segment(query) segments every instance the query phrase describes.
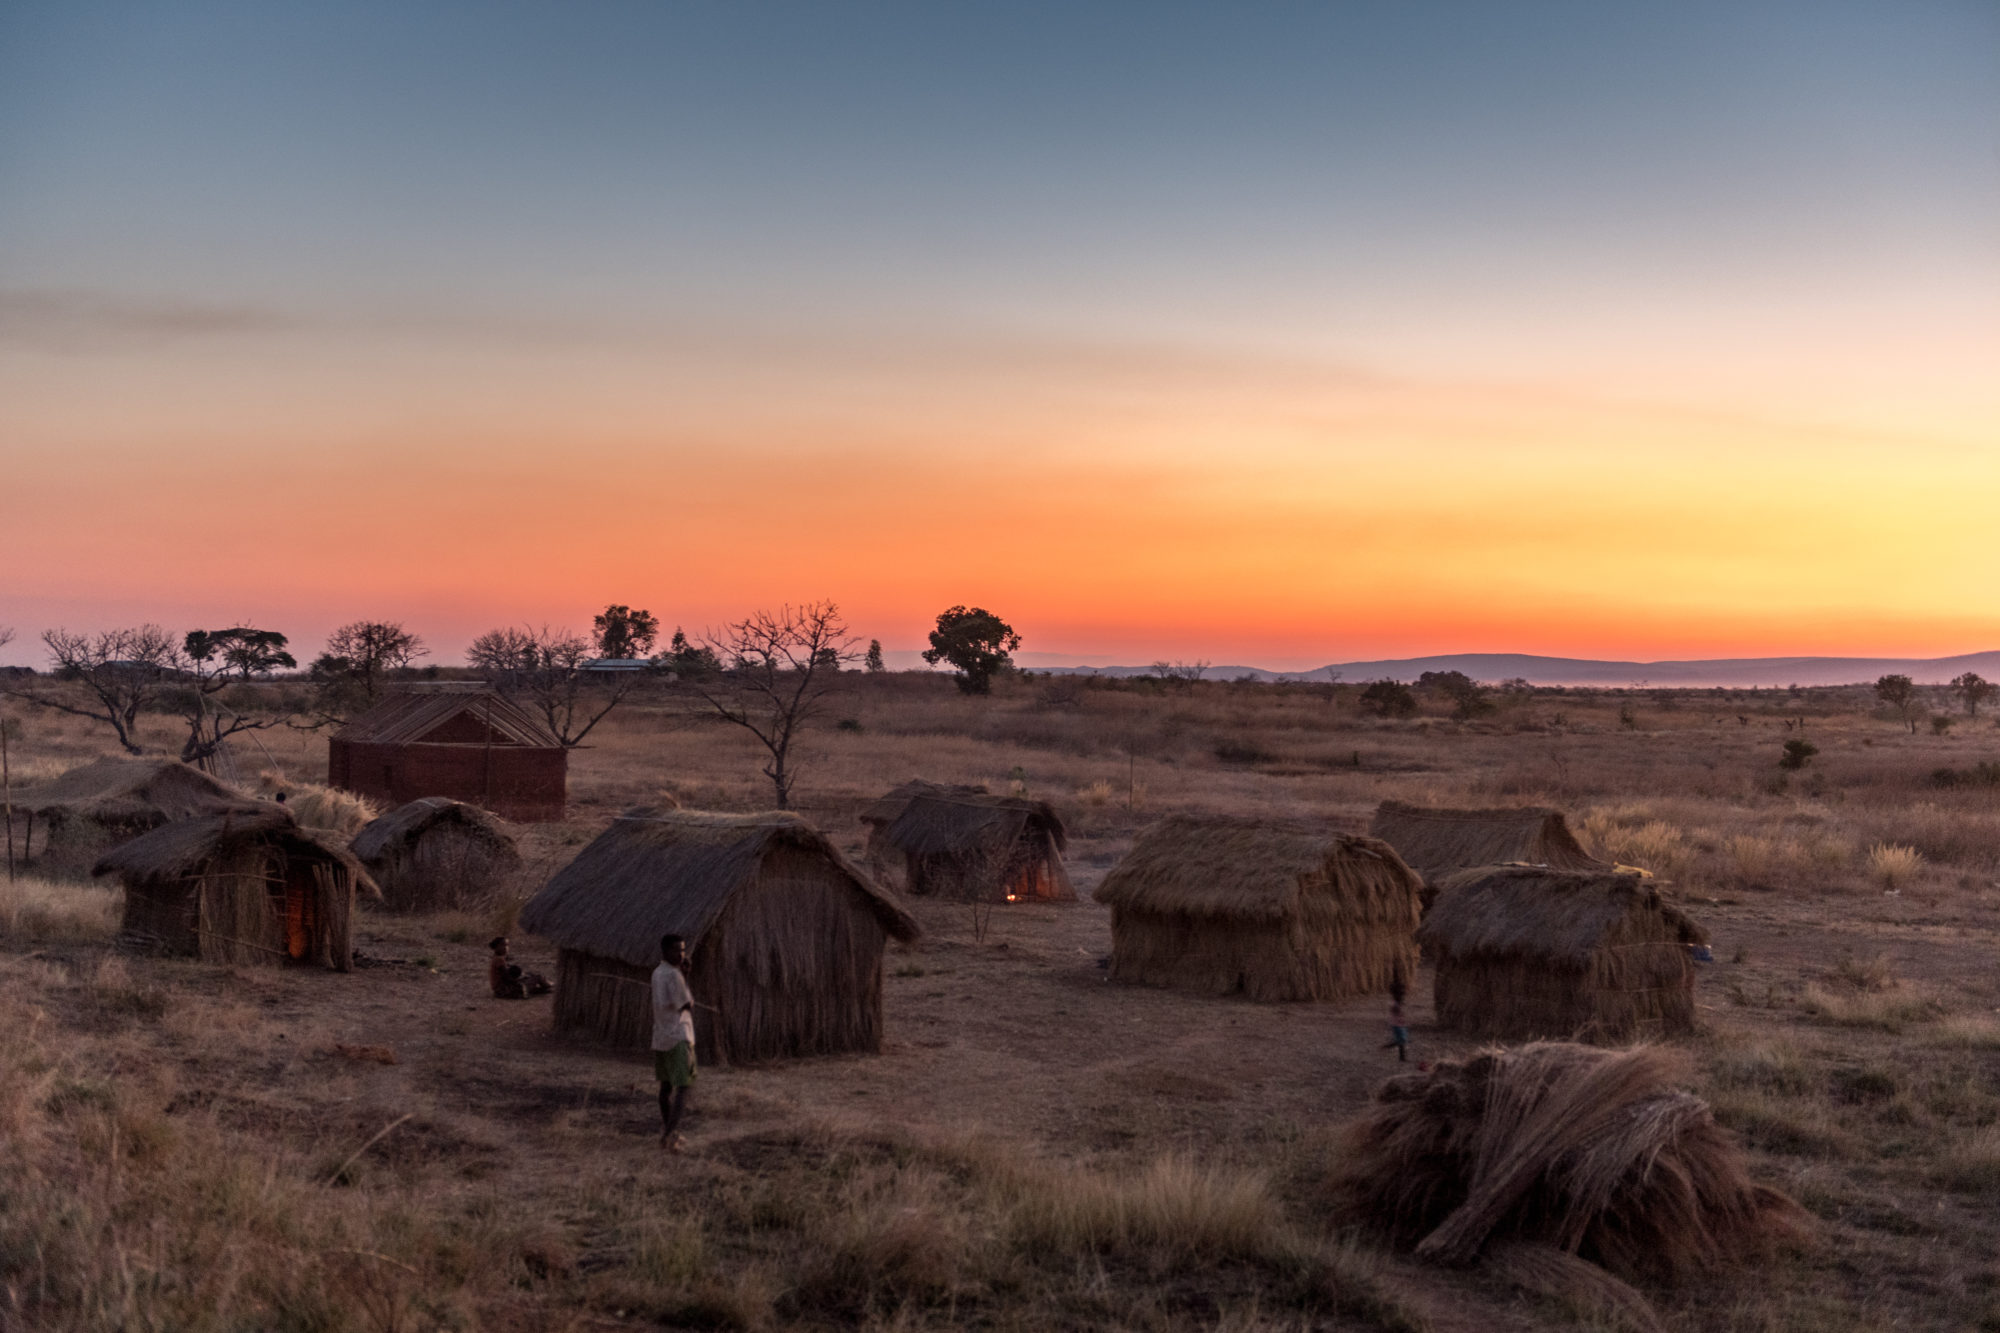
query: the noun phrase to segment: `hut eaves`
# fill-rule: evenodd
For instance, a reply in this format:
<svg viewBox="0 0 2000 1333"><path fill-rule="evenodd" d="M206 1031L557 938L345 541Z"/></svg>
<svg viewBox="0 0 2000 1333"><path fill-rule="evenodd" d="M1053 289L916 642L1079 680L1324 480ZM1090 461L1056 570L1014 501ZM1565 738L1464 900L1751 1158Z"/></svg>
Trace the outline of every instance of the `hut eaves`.
<svg viewBox="0 0 2000 1333"><path fill-rule="evenodd" d="M1526 866L1498 866L1459 871L1441 881L1439 896L1418 931L1418 941L1429 951L1441 951L1455 957L1517 958L1580 967L1617 932L1617 927L1634 911L1657 912L1682 944L1708 944L1708 934L1679 908L1664 900L1657 882L1635 873L1558 871Z"/></svg>
<svg viewBox="0 0 2000 1333"><path fill-rule="evenodd" d="M1095 890L1095 900L1112 906L1200 917L1268 922L1284 919L1296 906L1302 880L1325 869L1331 850L1399 864L1395 851L1375 838L1339 832L1324 825L1301 821L1278 821L1216 817L1170 816L1141 838Z"/></svg>

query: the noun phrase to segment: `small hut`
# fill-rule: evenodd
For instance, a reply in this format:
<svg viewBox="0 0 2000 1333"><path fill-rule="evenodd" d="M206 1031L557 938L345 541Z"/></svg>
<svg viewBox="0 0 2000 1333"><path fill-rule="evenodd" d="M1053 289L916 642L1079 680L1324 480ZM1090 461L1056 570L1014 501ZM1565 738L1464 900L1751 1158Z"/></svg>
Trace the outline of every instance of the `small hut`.
<svg viewBox="0 0 2000 1333"><path fill-rule="evenodd" d="M1387 800L1379 806L1370 828L1371 835L1389 843L1426 882L1425 903L1427 908L1441 879L1457 870L1514 863L1563 870L1610 871L1615 865L1589 855L1571 832L1561 811L1544 807L1481 809L1458 809L1423 807Z"/></svg>
<svg viewBox="0 0 2000 1333"><path fill-rule="evenodd" d="M226 812L170 823L114 849L95 865L93 875L117 874L126 889L121 946L137 951L173 954L232 964L314 963L344 972L352 969L351 923L357 890L373 895L376 887L349 851L319 831L300 827L283 806L267 805L248 813Z"/></svg>
<svg viewBox="0 0 2000 1333"><path fill-rule="evenodd" d="M622 1046L644 1048L652 1035L650 979L665 933L688 940L699 1059L726 1064L881 1048L884 941L915 939L920 927L900 905L800 816L784 811L749 816L638 808L624 813L530 900L520 915L521 928L551 940L559 950L553 1021L559 1029L584 1030Z"/></svg>
<svg viewBox="0 0 2000 1333"><path fill-rule="evenodd" d="M466 908L485 904L516 877L523 862L514 838L494 815L475 806L441 797L428 797L407 803L371 822L354 837L350 847L381 888L384 906L393 911L426 912Z"/></svg>
<svg viewBox="0 0 2000 1333"><path fill-rule="evenodd" d="M518 821L560 821L566 804L567 751L539 718L476 681L409 686L385 696L375 707L346 724L329 742L329 784L395 807L431 795L467 802Z"/></svg>
<svg viewBox="0 0 2000 1333"><path fill-rule="evenodd" d="M1413 933L1419 918L1419 880L1386 843L1312 823L1174 815L1146 829L1096 890L1095 899L1112 907L1112 979L1227 994L1239 992L1255 1000L1331 999L1386 990L1394 978L1415 976Z"/></svg>
<svg viewBox="0 0 2000 1333"><path fill-rule="evenodd" d="M33 850L37 820L41 825L42 849L38 869L45 875L84 877L106 850L173 821L230 811L255 812L264 806L196 768L168 758L105 758L73 768L53 780L16 794L12 802L19 846L25 857Z"/></svg>
<svg viewBox="0 0 2000 1333"><path fill-rule="evenodd" d="M1435 964L1435 1011L1440 1024L1480 1036L1507 1039L1548 1038L1609 1041L1686 1033L1694 1024L1692 946L1708 943L1706 933L1680 910L1663 899L1658 882L1631 872L1558 870L1524 866L1495 866L1447 875L1417 937Z"/></svg>
<svg viewBox="0 0 2000 1333"><path fill-rule="evenodd" d="M978 787L937 785L919 780L903 784L866 808L860 819L871 827L866 850L870 870L887 883L889 868L900 861L904 889L911 895L974 901L1075 901L1076 895L1062 861L1068 835L1061 819L1047 802L990 794Z"/></svg>

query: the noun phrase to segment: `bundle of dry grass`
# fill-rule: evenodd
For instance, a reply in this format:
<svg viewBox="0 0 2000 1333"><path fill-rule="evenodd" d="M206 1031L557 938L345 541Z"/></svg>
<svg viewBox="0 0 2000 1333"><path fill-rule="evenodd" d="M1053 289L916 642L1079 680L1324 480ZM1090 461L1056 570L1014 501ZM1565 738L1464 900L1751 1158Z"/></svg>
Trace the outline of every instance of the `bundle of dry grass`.
<svg viewBox="0 0 2000 1333"><path fill-rule="evenodd" d="M45 875L82 878L108 849L173 821L233 810L256 811L259 803L196 768L171 759L106 758L70 769L53 780L16 793L12 800L13 840L24 861L35 865ZM42 828L39 855L35 855L38 817Z"/></svg>
<svg viewBox="0 0 2000 1333"><path fill-rule="evenodd" d="M1259 1000L1330 999L1385 990L1394 978L1414 976L1419 880L1387 844L1313 823L1174 815L1146 829L1096 890L1095 899L1113 907L1113 979L1244 995Z"/></svg>
<svg viewBox="0 0 2000 1333"><path fill-rule="evenodd" d="M186 955L217 962L278 965L288 961L312 962L341 971L352 969L351 925L356 894L378 892L365 871L345 847L318 830L301 827L286 807L268 803L248 812L229 812L170 823L113 850L93 867L94 876L117 875L126 887L121 945L139 951Z"/></svg>
<svg viewBox="0 0 2000 1333"><path fill-rule="evenodd" d="M1535 1246L1587 1260L1623 1278L1668 1281L1760 1251L1795 1233L1803 1214L1786 1196L1749 1178L1741 1152L1700 1099L1680 1089L1688 1071L1678 1053L1645 1045L1615 1052L1561 1042L1485 1051L1469 1060L1390 1080L1377 1092L1374 1105L1346 1130L1344 1164L1334 1184L1340 1213L1437 1262L1463 1265L1488 1256L1543 1282L1561 1282L1562 1261L1535 1262Z"/></svg>
<svg viewBox="0 0 2000 1333"><path fill-rule="evenodd" d="M946 786L913 779L868 806L860 817L871 829L867 847L868 866L880 879L900 860L905 890L914 896L933 896L972 901L1073 901L1076 895L1063 863L1068 831L1051 804L1022 797L993 795L976 786Z"/></svg>
<svg viewBox="0 0 2000 1333"><path fill-rule="evenodd" d="M1521 864L1565 870L1611 870L1613 865L1590 855L1572 833L1562 812L1546 807L1467 809L1421 807L1391 800L1380 803L1370 827L1370 834L1389 843L1426 882L1425 907L1429 906L1441 878L1455 871L1482 866Z"/></svg>
<svg viewBox="0 0 2000 1333"><path fill-rule="evenodd" d="M381 885L384 906L396 911L460 910L484 905L514 881L523 862L515 841L496 817L477 807L437 796L410 802L367 824L354 839L350 848Z"/></svg>
<svg viewBox="0 0 2000 1333"><path fill-rule="evenodd" d="M644 1047L651 1035L650 971L658 964L661 935L675 933L688 941L699 1058L718 1063L881 1049L883 960L886 937L911 940L921 932L913 917L800 816L789 812L743 815L638 809L625 812L525 905L520 928L551 940L559 949L554 1015L557 1027L593 1032L621 1045Z"/></svg>
<svg viewBox="0 0 2000 1333"><path fill-rule="evenodd" d="M1689 946L1708 943L1705 931L1663 897L1658 883L1630 873L1583 872L1504 866L1459 872L1445 878L1416 938L1436 964L1434 992L1438 1022L1448 1027L1489 1037L1612 1040L1686 1033L1694 1028L1694 968Z"/></svg>
<svg viewBox="0 0 2000 1333"><path fill-rule="evenodd" d="M338 788L308 783L287 785L285 803L301 826L332 834L341 839L351 839L380 815L380 808L368 798Z"/></svg>

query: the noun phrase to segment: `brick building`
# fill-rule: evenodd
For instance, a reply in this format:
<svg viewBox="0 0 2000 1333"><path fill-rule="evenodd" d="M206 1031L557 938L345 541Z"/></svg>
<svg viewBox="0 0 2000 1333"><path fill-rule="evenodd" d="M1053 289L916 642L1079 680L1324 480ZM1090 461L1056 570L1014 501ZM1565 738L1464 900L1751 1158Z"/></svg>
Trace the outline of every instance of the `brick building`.
<svg viewBox="0 0 2000 1333"><path fill-rule="evenodd" d="M453 682L409 686L389 695L333 735L329 748L329 784L395 806L424 797L445 797L474 804L513 820L554 822L563 818L566 799L567 751L536 717L482 684Z"/></svg>

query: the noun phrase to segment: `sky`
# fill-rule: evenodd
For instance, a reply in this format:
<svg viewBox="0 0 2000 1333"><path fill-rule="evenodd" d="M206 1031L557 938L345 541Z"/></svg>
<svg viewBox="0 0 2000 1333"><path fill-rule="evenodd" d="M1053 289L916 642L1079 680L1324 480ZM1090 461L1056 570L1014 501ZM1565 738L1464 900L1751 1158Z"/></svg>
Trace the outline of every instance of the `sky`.
<svg viewBox="0 0 2000 1333"><path fill-rule="evenodd" d="M0 661L37 662L42 629L259 624L311 650L345 620L401 619L447 662L496 625L587 625L607 601L645 607L692 633L785 601L836 599L856 632L907 654L949 604L983 605L1010 620L1039 661L1207 660L1274 667L1470 650L1650 659L1779 654L1945 655L2000 647L2000 5L1938 2L1101 4L243 3L0 0L0 618L20 633Z"/></svg>

